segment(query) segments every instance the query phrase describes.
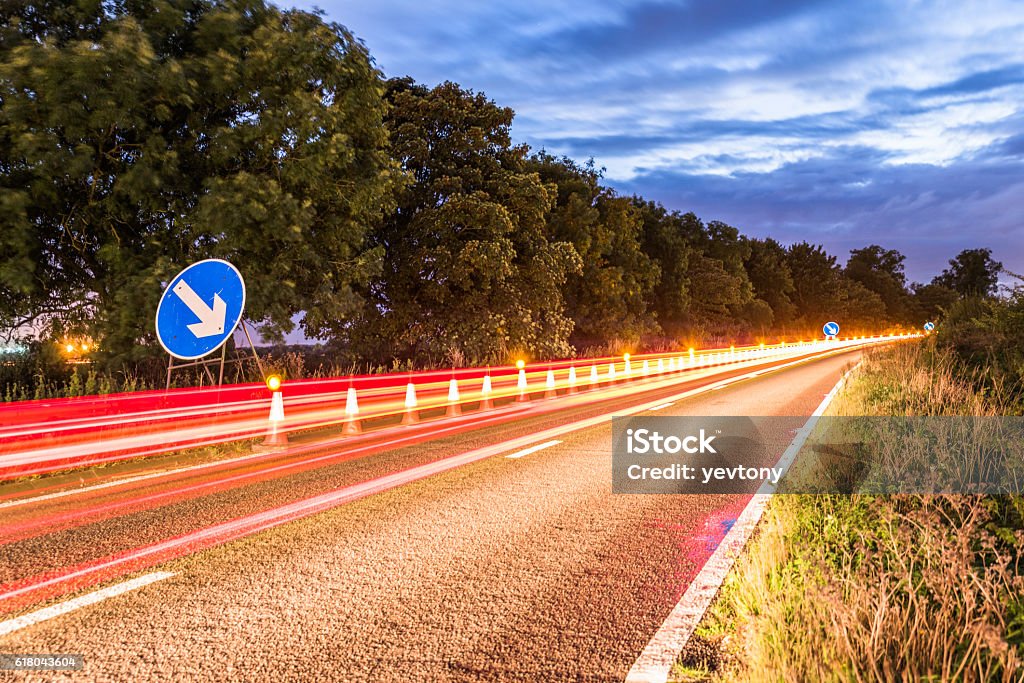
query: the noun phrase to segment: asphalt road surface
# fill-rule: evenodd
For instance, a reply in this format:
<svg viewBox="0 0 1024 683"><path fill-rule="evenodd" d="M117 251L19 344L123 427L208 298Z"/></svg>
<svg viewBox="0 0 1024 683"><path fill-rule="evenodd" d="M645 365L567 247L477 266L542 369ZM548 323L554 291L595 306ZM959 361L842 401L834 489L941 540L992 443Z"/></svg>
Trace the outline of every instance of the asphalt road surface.
<svg viewBox="0 0 1024 683"><path fill-rule="evenodd" d="M86 667L78 672L0 672L11 680L69 680L476 681L621 680L749 498L741 495L614 495L611 491L610 423L606 422L561 436L560 443L515 459L496 455L374 494L238 540L116 577L118 581L160 570L174 575L147 586L1 636L0 653L83 653ZM0 581L6 585L128 551L244 515L320 495L486 445L533 433L587 414L582 406L569 415L524 414L521 420L407 446L370 449L361 457L334 456L330 451L157 478L0 510ZM859 354L855 351L796 366L683 400L658 411L658 415L792 415L798 428ZM772 441L779 456L793 436L784 429ZM56 595L18 608L16 614L64 599Z"/></svg>

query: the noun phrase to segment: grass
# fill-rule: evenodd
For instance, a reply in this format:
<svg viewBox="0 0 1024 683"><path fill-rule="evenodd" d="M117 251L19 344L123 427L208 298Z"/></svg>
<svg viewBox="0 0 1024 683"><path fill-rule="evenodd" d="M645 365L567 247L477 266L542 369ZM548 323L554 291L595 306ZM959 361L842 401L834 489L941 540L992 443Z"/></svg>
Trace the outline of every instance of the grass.
<svg viewBox="0 0 1024 683"><path fill-rule="evenodd" d="M681 681L1024 681L1024 503L1020 496L948 495L793 495L774 496L758 529L687 648L673 676ZM924 343L871 354L853 380L833 404L830 412L848 415L1005 415L1019 410L1019 398L995 385L995 390L979 391L976 379L951 354Z"/></svg>

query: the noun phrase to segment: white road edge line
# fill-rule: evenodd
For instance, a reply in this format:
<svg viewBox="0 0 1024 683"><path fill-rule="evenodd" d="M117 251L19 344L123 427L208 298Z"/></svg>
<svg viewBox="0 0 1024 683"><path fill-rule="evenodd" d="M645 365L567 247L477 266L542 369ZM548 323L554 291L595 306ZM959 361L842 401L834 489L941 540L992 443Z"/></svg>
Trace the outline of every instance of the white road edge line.
<svg viewBox="0 0 1024 683"><path fill-rule="evenodd" d="M4 636L27 627L68 613L79 609L174 576L173 572L160 571L151 573L92 592L73 599L55 604L0 623L0 636Z"/></svg>
<svg viewBox="0 0 1024 683"><path fill-rule="evenodd" d="M506 458L517 459L539 451L562 443L562 440L551 440L516 452L505 456Z"/></svg>
<svg viewBox="0 0 1024 683"><path fill-rule="evenodd" d="M775 489L771 482L765 482L753 496L723 539L634 663L625 679L626 683L666 683L674 664L714 598L735 560L743 549ZM798 430L794 439L780 458L776 466L788 469L819 419L854 371L859 367L859 363L843 375L814 411L805 424Z"/></svg>
<svg viewBox="0 0 1024 683"><path fill-rule="evenodd" d="M650 411L655 411L664 409L675 405L675 402L667 402L650 408Z"/></svg>

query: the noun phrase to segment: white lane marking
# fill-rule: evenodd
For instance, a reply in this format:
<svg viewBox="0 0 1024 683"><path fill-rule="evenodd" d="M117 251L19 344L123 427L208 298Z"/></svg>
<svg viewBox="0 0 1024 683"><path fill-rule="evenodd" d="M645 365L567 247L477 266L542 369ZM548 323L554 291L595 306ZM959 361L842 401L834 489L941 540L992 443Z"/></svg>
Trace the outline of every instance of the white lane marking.
<svg viewBox="0 0 1024 683"><path fill-rule="evenodd" d="M629 408L588 418L464 453L310 498L220 524L138 549L131 554L111 559L33 584L27 584L0 596L0 602L44 587L87 576L98 571L143 558L165 551L228 535L227 540L234 540L362 498L494 456L580 430L606 424L609 417L639 414L658 404L655 400ZM670 397L676 401L706 393L711 385L706 385ZM834 355L825 354L811 359L799 359L776 366L773 371L777 371ZM746 375L722 380L718 384L729 384L744 380Z"/></svg>
<svg viewBox="0 0 1024 683"><path fill-rule="evenodd" d="M563 442L560 440L553 440L536 445L505 456L507 458L517 459L556 445L557 445Z"/></svg>
<svg viewBox="0 0 1024 683"><path fill-rule="evenodd" d="M731 528L634 663L626 677L626 683L666 683L674 664L714 598L735 560L743 549L775 489L775 485L766 481L748 503ZM796 432L796 436L775 466L788 470L818 420L852 373L859 367L859 362L843 376L821 402L804 425Z"/></svg>
<svg viewBox="0 0 1024 683"><path fill-rule="evenodd" d="M109 586L67 601L55 604L15 618L0 622L0 637L16 631L71 612L79 609L171 577L176 574L170 572L160 571L144 575L131 580Z"/></svg>
<svg viewBox="0 0 1024 683"><path fill-rule="evenodd" d="M655 411L664 409L675 405L675 402L667 402L650 408L650 411Z"/></svg>

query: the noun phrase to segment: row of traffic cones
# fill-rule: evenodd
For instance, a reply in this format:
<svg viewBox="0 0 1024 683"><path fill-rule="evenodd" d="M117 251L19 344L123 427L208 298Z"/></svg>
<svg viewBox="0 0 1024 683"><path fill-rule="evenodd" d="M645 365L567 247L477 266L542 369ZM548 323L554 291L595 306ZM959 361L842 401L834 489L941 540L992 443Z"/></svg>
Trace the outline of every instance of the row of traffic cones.
<svg viewBox="0 0 1024 683"><path fill-rule="evenodd" d="M280 428L284 418L283 400L279 381L271 387L272 397L268 430L263 446L282 447L288 444L287 434ZM683 370L697 364L694 349L688 351L688 364L684 360L684 356L669 358L667 364L664 358L658 358L653 369L649 360L643 360L638 375L646 377L654 373L659 375ZM346 435L357 435L362 433L357 394L354 387L348 387L344 412L345 417L342 433ZM415 385L410 381L406 388L402 425L414 425L420 421ZM453 377L449 383L445 417L459 417L462 413L458 381ZM494 408L491 377L488 373L483 379L479 410L489 410ZM525 403L531 401L524 367L520 363L517 380L516 402ZM554 370L548 369L545 380L544 397L550 399L558 396ZM591 364L588 380L590 390L598 388L603 381L597 364ZM572 394L579 390L576 366L570 366L567 378L567 393ZM619 381L615 362L609 362L604 380L608 385ZM634 376L632 363L628 355L624 359L622 378L629 379ZM731 351L730 358L735 355Z"/></svg>

